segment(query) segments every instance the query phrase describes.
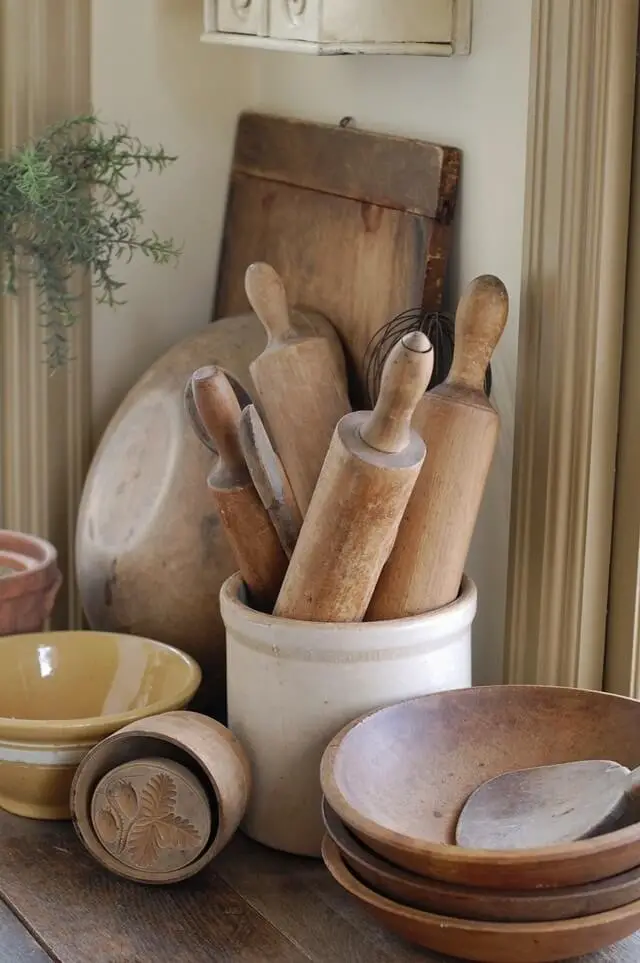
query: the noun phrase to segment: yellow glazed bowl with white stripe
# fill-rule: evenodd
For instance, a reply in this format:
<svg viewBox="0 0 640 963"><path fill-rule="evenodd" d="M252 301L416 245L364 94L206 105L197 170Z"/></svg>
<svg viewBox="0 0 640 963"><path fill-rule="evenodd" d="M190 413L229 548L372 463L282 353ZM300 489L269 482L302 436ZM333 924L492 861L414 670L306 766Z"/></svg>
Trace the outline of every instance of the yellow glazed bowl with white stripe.
<svg viewBox="0 0 640 963"><path fill-rule="evenodd" d="M0 806L13 813L35 819L70 819L69 794L75 769L87 751L106 736L136 720L188 705L201 681L200 668L192 658L177 649L156 641L124 634L87 631L64 631L0 637Z"/></svg>

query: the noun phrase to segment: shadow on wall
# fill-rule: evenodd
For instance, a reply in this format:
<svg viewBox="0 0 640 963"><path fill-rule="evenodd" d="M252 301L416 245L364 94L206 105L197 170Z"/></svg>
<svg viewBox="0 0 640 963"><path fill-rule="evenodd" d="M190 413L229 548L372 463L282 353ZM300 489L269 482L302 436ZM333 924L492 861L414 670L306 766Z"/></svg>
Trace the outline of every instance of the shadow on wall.
<svg viewBox="0 0 640 963"><path fill-rule="evenodd" d="M223 48L214 50L200 42L203 9L200 0L135 0L95 0L93 31L93 102L104 121L124 123L147 144L160 144L180 159L160 176L142 171L134 184L144 209L146 230L174 238L184 251L177 267L157 267L138 259L120 268L118 275L126 284L123 295L127 303L113 311L100 304L94 307L93 377L94 381L93 423L96 442L125 394L152 362L176 342L202 328L210 319L228 175L237 115L247 105L252 94L250 52Z"/></svg>

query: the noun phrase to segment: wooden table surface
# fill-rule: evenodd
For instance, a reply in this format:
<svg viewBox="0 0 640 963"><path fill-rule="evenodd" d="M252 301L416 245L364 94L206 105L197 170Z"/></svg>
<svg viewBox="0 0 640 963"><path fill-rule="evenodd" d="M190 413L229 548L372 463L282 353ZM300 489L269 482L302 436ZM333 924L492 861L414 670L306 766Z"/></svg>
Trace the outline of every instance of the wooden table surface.
<svg viewBox="0 0 640 963"><path fill-rule="evenodd" d="M388 935L339 889L320 863L267 851L239 835L211 866L193 879L173 887L146 887L122 881L103 870L82 849L69 824L35 822L0 813L0 913L0 963L248 963L446 963L444 957L409 946ZM582 959L579 963L638 963L640 959L640 933L615 947Z"/></svg>

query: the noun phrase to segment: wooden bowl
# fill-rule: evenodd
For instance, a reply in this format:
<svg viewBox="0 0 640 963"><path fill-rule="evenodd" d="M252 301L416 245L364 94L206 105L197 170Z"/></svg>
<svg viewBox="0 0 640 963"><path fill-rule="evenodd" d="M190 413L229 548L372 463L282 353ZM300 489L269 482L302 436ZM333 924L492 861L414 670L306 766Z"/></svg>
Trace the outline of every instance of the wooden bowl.
<svg viewBox="0 0 640 963"><path fill-rule="evenodd" d="M249 797L251 782L249 763L242 747L229 730L211 718L188 710L161 714L127 726L93 748L78 767L71 790L71 806L75 829L84 846L105 868L129 880L152 884L174 883L194 875L207 865L229 842L243 817ZM158 844L151 853L138 843L154 822ZM158 803L153 781L166 775L172 781ZM186 829L184 819L190 823L192 840L173 830ZM136 785L135 776L144 765L151 771ZM117 822L117 839L107 824L109 817ZM162 851L165 846L174 850L170 857Z"/></svg>
<svg viewBox="0 0 640 963"><path fill-rule="evenodd" d="M458 815L469 794L487 779L512 769L588 759L611 759L632 769L640 764L640 701L606 693L547 686L510 686L506 685L440 692L369 713L342 729L324 752L321 767L322 789L331 807L355 835L371 849L394 864L424 876L458 884L507 890L579 885L623 873L640 864L640 820L592 839L536 849L511 851L470 850L453 844Z"/></svg>
<svg viewBox="0 0 640 963"><path fill-rule="evenodd" d="M616 877L581 886L506 893L500 891L462 886L429 879L399 868L381 858L358 842L324 800L323 815L326 831L340 851L343 861L359 880L381 895L406 906L444 915L484 921L510 922L539 922L570 919L597 914L618 908L640 899L640 866Z"/></svg>
<svg viewBox="0 0 640 963"><path fill-rule="evenodd" d="M201 667L204 678L193 707L226 720L225 635L218 602L219 588L237 567L205 480L213 464L212 455L195 436L185 406L185 386L196 367L207 364L220 365L231 378L239 397L248 399L254 389L248 366L266 346L265 328L253 313L221 319L175 344L145 371L120 404L101 437L84 483L76 524L76 576L83 610L91 628L148 636L178 647L193 657Z"/></svg>
<svg viewBox="0 0 640 963"><path fill-rule="evenodd" d="M347 868L335 843L326 835L323 844L323 859L331 874L341 887L353 896L384 926L404 939L434 951L465 960L494 963L550 963L595 952L632 934L640 925L640 900L618 909L596 915L554 922L523 923L468 920L430 913L408 907L379 895L359 881Z"/></svg>

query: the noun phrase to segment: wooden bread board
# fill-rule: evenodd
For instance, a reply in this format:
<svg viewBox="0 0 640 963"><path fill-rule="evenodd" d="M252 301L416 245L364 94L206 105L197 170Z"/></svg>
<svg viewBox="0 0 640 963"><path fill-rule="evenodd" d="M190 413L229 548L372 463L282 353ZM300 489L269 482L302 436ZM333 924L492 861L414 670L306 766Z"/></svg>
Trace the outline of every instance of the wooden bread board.
<svg viewBox="0 0 640 963"><path fill-rule="evenodd" d="M353 388L363 388L363 357L372 334L399 312L422 305L432 310L440 309L451 241L451 226L455 210L461 155L459 150L420 141L363 131L352 126L324 125L246 112L239 119L229 187L214 314L215 318L247 311L248 303L244 288L245 269L254 261L267 261L282 276L290 303L314 308L334 323L345 345L353 369L352 404L360 404L363 398Z"/></svg>

